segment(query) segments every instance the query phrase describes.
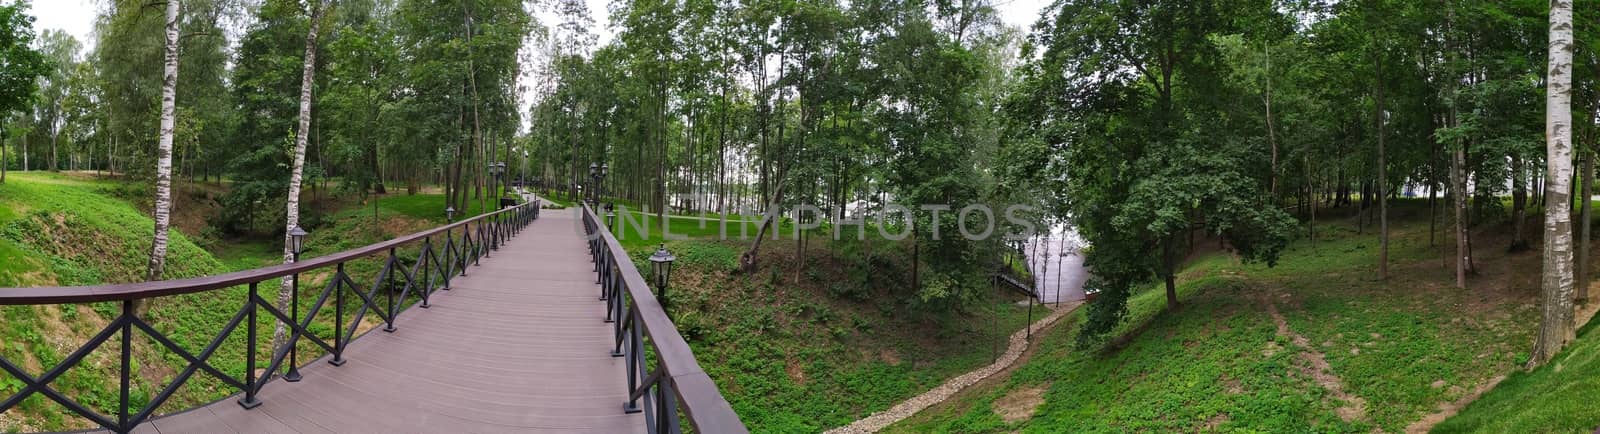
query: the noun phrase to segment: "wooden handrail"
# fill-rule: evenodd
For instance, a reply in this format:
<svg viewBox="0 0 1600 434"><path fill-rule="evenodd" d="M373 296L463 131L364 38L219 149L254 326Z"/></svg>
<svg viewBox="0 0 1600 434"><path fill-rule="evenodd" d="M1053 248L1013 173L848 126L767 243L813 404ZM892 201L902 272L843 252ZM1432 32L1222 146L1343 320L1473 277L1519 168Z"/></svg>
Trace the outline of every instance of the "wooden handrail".
<svg viewBox="0 0 1600 434"><path fill-rule="evenodd" d="M618 274L622 286L631 302L627 318L638 319L635 326L641 328L657 359L656 369L663 371L665 375L653 375L662 380L654 387L669 387L679 403L676 409L681 409L697 432L710 433L748 433L748 430L712 380L699 365L692 351L627 253L609 229L588 204L582 204L583 217L594 229L590 237L598 236L604 252L594 252L597 258L608 257ZM674 426L671 422L659 420L673 416L657 415L656 423ZM617 317L617 324L622 324L627 320ZM673 431L668 429L657 432Z"/></svg>
<svg viewBox="0 0 1600 434"><path fill-rule="evenodd" d="M86 343L37 377L0 355L0 372L21 381L24 389L0 398L0 414L31 397L42 395L76 415L110 431L127 434L149 419L177 390L199 373L212 376L240 392L239 405L249 410L262 404L257 394L275 377L291 382L299 381L298 346L303 339L331 354L330 365L344 365L343 352L370 311L384 321L384 331L393 331L399 309L414 292L420 299L420 306L427 309L431 292L449 289L451 278L464 275L466 270L538 217L538 202L532 202L383 242L295 263L199 278L133 284L52 288L0 288L0 305L120 301L122 311ZM237 285L247 287L246 297L229 322L198 352L181 346L135 313L134 299L205 291ZM92 409L55 389L52 384L96 349L107 343L112 335L121 337L118 398L114 416ZM181 372L141 406L132 397L134 371L132 338L142 332L189 363ZM235 378L217 368L211 361L217 350L239 328L244 328L247 349L242 379ZM300 312L298 273L331 266L335 272L303 317ZM272 348L263 370L257 368L261 315L288 329L288 340ZM387 254L381 270L364 290L345 270L347 261ZM261 296L260 282L293 275L287 310ZM331 341L312 331L310 326L331 300L334 319ZM417 261L407 270L396 250L399 246L421 240ZM346 292L359 297L349 321L345 321ZM430 236L445 233L443 245L437 251ZM450 232L458 227L461 233L459 240Z"/></svg>
<svg viewBox="0 0 1600 434"><path fill-rule="evenodd" d="M532 201L517 206L479 215L465 220L366 246L291 263L223 274L191 278L121 284L63 287L0 288L0 305L26 305L118 301L201 292L289 276L335 265L354 259L387 252L391 248L410 243L505 213L510 213L527 206L537 206Z"/></svg>

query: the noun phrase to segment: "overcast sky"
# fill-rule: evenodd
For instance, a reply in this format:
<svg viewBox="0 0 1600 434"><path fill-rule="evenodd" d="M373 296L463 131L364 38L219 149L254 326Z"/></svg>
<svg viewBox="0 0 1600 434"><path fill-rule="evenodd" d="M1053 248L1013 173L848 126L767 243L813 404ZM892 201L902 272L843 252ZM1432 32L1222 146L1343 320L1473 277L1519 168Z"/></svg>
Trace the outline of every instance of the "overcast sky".
<svg viewBox="0 0 1600 434"><path fill-rule="evenodd" d="M93 31L93 23L98 9L97 0L33 0L30 13L37 18L34 24L35 31L41 32L46 29L63 29L83 43L85 55L94 48L95 42L91 35ZM1026 30L1035 22L1041 9L1051 0L993 0L1001 18L1007 25ZM595 32L599 37L599 44L606 44L612 38L612 32L607 26L608 4L613 0L586 0L596 24ZM556 21L555 16L548 11L541 11L535 16L548 26L553 26ZM527 104L535 99L531 87L524 90L523 103ZM524 128L528 127L528 120L524 119Z"/></svg>
<svg viewBox="0 0 1600 434"><path fill-rule="evenodd" d="M45 29L55 29L64 30L73 35L84 44L85 48L92 47L94 41L90 38L97 9L93 0L34 0L30 14L36 17L34 28L36 32L41 32Z"/></svg>
<svg viewBox="0 0 1600 434"><path fill-rule="evenodd" d="M87 48L93 46L93 41L90 36L97 7L94 0L34 0L31 13L37 18L35 28L38 32L47 29L61 29L77 37ZM996 6L1003 20L1008 24L1025 30L1029 28L1037 18L1039 11L1048 4L1048 0L998 0ZM611 0L587 0L592 13L596 20L603 43L609 40L611 32L605 28L607 12L606 6ZM553 17L545 13L540 13L540 20L546 23L553 23Z"/></svg>

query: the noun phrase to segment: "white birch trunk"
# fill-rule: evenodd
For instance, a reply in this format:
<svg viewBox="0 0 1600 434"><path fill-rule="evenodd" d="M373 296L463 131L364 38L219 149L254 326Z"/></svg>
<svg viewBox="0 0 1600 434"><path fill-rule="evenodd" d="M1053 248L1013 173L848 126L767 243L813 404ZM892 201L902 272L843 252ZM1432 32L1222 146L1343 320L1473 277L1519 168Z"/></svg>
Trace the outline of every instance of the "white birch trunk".
<svg viewBox="0 0 1600 434"><path fill-rule="evenodd" d="M1546 118L1547 162L1546 207L1542 279L1542 310L1540 330L1527 367L1532 368L1547 362L1575 337L1573 302L1573 244L1571 226L1571 201L1569 189L1573 172L1572 152L1571 96L1573 45L1573 14L1571 0L1550 0L1550 6Z"/></svg>
<svg viewBox="0 0 1600 434"><path fill-rule="evenodd" d="M151 281L160 280L165 264L165 258L168 247L168 235L172 202L171 197L172 148L174 139L175 119L175 100L179 63L179 24L180 0L169 0L166 5L165 44L163 87L161 101L160 133L157 152L156 193L154 212L154 235L148 267L147 279ZM148 307L148 300L140 300L135 309L141 316Z"/></svg>
<svg viewBox="0 0 1600 434"><path fill-rule="evenodd" d="M288 187L284 248L284 264L295 262L292 248L292 240L288 234L298 225L299 203L306 149L309 135L311 107L316 54L316 46L321 18L324 6L319 3L313 5L307 36L302 73L302 86L299 105L298 122L291 174ZM277 298L277 306L280 311L288 311L292 287L292 277L281 278L280 291ZM276 322L272 348L276 349L284 344L286 330L282 322Z"/></svg>

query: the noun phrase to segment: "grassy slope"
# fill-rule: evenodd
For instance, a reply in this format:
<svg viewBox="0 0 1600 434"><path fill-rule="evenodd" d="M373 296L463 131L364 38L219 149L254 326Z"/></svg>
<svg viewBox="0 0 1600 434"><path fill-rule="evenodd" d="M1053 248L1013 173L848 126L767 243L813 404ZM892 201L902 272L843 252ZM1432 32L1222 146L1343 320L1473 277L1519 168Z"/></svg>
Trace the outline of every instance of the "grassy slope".
<svg viewBox="0 0 1600 434"><path fill-rule="evenodd" d="M378 201L381 215L386 212L418 219L422 219L436 223L444 223L446 219L444 194L417 194L415 195L388 195L381 197ZM486 207L491 212L497 209L495 201L489 200L482 203L478 200L469 200L464 210L458 210L455 217L460 219L481 214ZM342 214L358 216L363 215L371 217L371 206L356 204Z"/></svg>
<svg viewBox="0 0 1600 434"><path fill-rule="evenodd" d="M0 188L0 229L3 233L0 248L7 256L0 271L0 286L78 285L142 280L148 256L149 232L153 227L152 221L127 202L114 197L120 184L41 173L18 173ZM172 232L165 278L201 275L220 269L218 264L180 232ZM142 249L132 248L136 244L144 244Z"/></svg>
<svg viewBox="0 0 1600 434"><path fill-rule="evenodd" d="M955 375L987 364L997 341L1002 351L1005 337L1026 323L1027 308L1014 305L1018 298L1003 295L976 302L956 315L920 314L898 301L910 291L899 284L908 271L902 264L908 253L879 239L871 247L854 241L831 242L820 236L814 236L802 267L791 238L765 243L757 272L742 275L733 271L749 241L713 239L719 229L713 224L702 230L697 219L669 219L673 233L692 237L665 243L677 256L670 301L674 318L696 352L697 358L754 433L807 433L840 426L926 390ZM645 259L661 241L657 230L647 239L630 226L621 240L630 251L636 264L649 264ZM877 260L865 261L869 247Z"/></svg>
<svg viewBox="0 0 1600 434"><path fill-rule="evenodd" d="M0 188L0 283L0 287L111 283L140 280L148 250L150 221L129 198L142 196L128 184L41 173L13 173ZM100 303L91 305L14 306L1 308L0 353L35 374L55 364L116 316L116 304ZM425 229L445 219L431 211L444 201L440 195L393 196L382 198L376 227L370 209L355 204L333 214L324 227L310 228L307 258L338 251ZM150 323L191 353L198 353L238 311L248 289L236 288L157 299L150 312ZM275 240L236 240L212 242L215 258L175 229L172 235L166 278L179 278L256 268L281 262L281 248ZM115 410L117 339L95 350L87 361L52 384L69 396L106 414ZM133 401L138 407L172 381L184 364L179 356L136 334L135 363L141 375L134 379ZM0 415L0 431L58 430L90 427L47 398L36 395L24 401L19 410ZM219 381L202 373L194 376L160 411L178 411L233 393ZM236 379L242 377L246 344L242 326L226 339L210 362ZM348 272L364 286L371 283L382 264L376 258L350 262ZM312 331L327 340L332 336L331 316L312 323ZM21 383L0 373L0 396L20 391ZM262 361L272 327L267 315L261 315L262 342L258 362ZM314 273L303 277L303 288L321 288L329 274ZM309 344L301 344L302 363L322 354ZM276 280L260 284L263 296L270 299L278 287ZM309 310L316 289L302 291L302 312ZM367 329L382 321L369 313L361 330ZM399 252L408 260L416 257L415 248Z"/></svg>
<svg viewBox="0 0 1600 434"><path fill-rule="evenodd" d="M1588 433L1600 424L1600 409L1593 405L1591 398L1600 393L1600 335L1595 335L1596 322L1591 321L1579 331L1578 338L1548 364L1530 372L1515 370L1493 389L1463 409L1460 413L1437 426L1434 432L1445 433L1553 432Z"/></svg>
<svg viewBox="0 0 1600 434"><path fill-rule="evenodd" d="M1437 426L1433 432L1446 433L1558 432L1581 433L1593 432L1595 426L1600 424L1600 410L1593 405L1591 398L1600 392L1600 335L1594 335L1595 322L1591 323L1580 332L1579 338L1557 357L1554 362L1531 372L1516 371L1510 374L1503 382L1463 409L1460 413Z"/></svg>
<svg viewBox="0 0 1600 434"><path fill-rule="evenodd" d="M114 197L120 184L38 173L12 173L0 189L0 265L0 287L98 284L142 281L153 223L130 203ZM114 316L117 306L111 302L86 305L7 306L0 310L5 345L0 347L0 353L35 373L60 361ZM114 362L117 346L115 342L101 346L80 366L70 370L52 385L80 402L106 413L116 405ZM198 314L216 306L211 297L180 296L156 302L150 313L153 324L190 348L201 345L179 331L209 323L212 315ZM85 426L73 419L63 417L64 410L44 397L36 395L24 401L18 410L0 419L0 430L25 429L61 429ZM223 272L223 265L176 230L171 234L165 277L170 279ZM134 348L148 368L135 381L135 399L146 399L179 359L142 341ZM195 392L182 393L174 401L192 402L215 384L199 381ZM0 395L19 391L21 383L0 373Z"/></svg>
<svg viewBox="0 0 1600 434"><path fill-rule="evenodd" d="M1352 220L1319 226L1319 242L1297 241L1276 268L1239 264L1223 254L1208 254L1191 263L1182 278L1183 308L1164 313L1162 293L1154 287L1135 296L1121 334L1126 337L1126 346L1079 352L1071 347L1077 327L1062 327L1047 335L1034 356L1011 377L970 392L895 426L892 432L1090 432L1156 431L1333 432L1401 431L1445 402L1459 401L1478 385L1520 363L1533 329L1532 289L1537 270L1535 254L1505 255L1503 228L1488 228L1475 239L1483 275L1469 283L1478 289L1463 291L1447 288L1451 273L1440 263L1439 248L1428 247L1426 209L1416 203L1401 204L1393 233L1391 280L1378 283L1374 278L1375 236L1355 234ZM1347 405L1319 383L1306 356L1321 355L1346 392L1365 401L1364 411L1346 419L1338 411ZM1266 307L1269 302L1281 312L1290 331L1304 336L1310 345L1303 348L1281 334ZM1011 423L1001 418L997 411L1033 410L1037 412ZM1036 391L1043 400L1021 399ZM1441 235L1439 246L1453 245Z"/></svg>

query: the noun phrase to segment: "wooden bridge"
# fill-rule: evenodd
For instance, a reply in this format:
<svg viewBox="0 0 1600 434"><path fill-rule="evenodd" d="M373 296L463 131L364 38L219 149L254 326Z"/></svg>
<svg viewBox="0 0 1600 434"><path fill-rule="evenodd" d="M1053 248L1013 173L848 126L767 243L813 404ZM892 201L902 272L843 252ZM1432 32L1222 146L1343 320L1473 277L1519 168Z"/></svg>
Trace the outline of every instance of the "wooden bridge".
<svg viewBox="0 0 1600 434"><path fill-rule="evenodd" d="M679 432L685 422L704 434L748 432L680 337L631 259L592 210L541 213L536 199L526 204L378 244L274 267L193 279L93 287L0 289L0 305L121 302L122 313L89 341L46 372L25 372L18 364L0 357L0 372L25 383L22 391L0 400L0 413L13 409L30 395L43 395L104 430L115 432L183 433L478 432ZM240 287L249 288L231 322L203 348L183 348L133 314L134 299ZM113 339L119 339L120 388L115 410L104 413L83 405L51 385L61 374ZM129 340L142 334L189 362L174 379L140 407L130 400L130 377L136 376ZM169 415L155 416L153 412L196 374L213 377L239 392L229 398ZM236 330L245 332L249 355L244 372L232 376L217 367L212 355ZM344 266L353 260L385 257L383 269L368 286L359 285ZM272 293L285 276L295 278L295 302L282 312L258 286ZM317 294L301 294L297 276L314 271L333 274ZM288 328L288 343L270 351L271 325L261 337L259 317ZM304 364L298 354L306 345L323 350L321 357ZM325 321L333 309L332 332L310 324ZM355 338L366 318L372 331ZM303 313L299 306L315 300ZM414 248L414 256L399 253Z"/></svg>

